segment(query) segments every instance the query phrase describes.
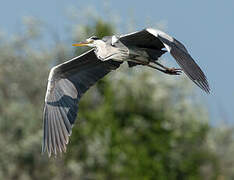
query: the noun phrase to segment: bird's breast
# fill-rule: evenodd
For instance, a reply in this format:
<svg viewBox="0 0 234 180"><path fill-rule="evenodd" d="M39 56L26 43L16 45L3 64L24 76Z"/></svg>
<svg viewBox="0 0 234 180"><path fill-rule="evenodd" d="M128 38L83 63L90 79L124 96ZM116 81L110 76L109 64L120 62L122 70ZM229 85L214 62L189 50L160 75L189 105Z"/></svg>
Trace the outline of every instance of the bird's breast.
<svg viewBox="0 0 234 180"><path fill-rule="evenodd" d="M110 60L110 59L118 61L123 61L129 57L129 53L127 49L122 49L117 47L111 46L104 46L100 47L100 46L95 49L95 53L98 58L103 61Z"/></svg>

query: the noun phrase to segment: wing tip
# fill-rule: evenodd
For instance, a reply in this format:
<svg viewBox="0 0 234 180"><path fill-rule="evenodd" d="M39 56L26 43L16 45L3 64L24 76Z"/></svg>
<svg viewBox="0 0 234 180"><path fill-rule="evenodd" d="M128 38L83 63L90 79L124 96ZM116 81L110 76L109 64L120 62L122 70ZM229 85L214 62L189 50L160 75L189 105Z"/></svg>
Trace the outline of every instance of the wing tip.
<svg viewBox="0 0 234 180"><path fill-rule="evenodd" d="M208 95L212 92L211 91L208 87L208 89L203 89Z"/></svg>
<svg viewBox="0 0 234 180"><path fill-rule="evenodd" d="M47 145L47 147L43 145L45 144L43 142L41 153L41 155L47 154L49 158L53 156L55 157L60 154L61 155L65 153L66 153L67 149L66 146L68 143L63 144L62 146L54 147L50 147L50 149Z"/></svg>
<svg viewBox="0 0 234 180"><path fill-rule="evenodd" d="M66 153L66 147L69 142L69 137L71 134L71 129L67 129L67 128L63 119L59 119L58 114L59 112L56 111L56 108L46 103L44 108L43 119L43 130L44 128L42 145L41 152L42 156L46 153L47 153L49 158L54 155L56 157L59 153L61 154ZM62 118L62 117L63 116L59 117Z"/></svg>
<svg viewBox="0 0 234 180"><path fill-rule="evenodd" d="M212 93L211 92L211 88L210 90L209 84L205 76L204 75L204 79L199 81L198 80L194 80L192 79L193 82L200 88L208 94Z"/></svg>

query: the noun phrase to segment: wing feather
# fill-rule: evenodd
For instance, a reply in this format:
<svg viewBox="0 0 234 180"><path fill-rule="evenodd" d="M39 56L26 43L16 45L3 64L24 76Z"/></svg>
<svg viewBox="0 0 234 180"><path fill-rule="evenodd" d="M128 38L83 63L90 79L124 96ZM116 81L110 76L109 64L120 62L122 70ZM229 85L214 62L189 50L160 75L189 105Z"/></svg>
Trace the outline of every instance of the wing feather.
<svg viewBox="0 0 234 180"><path fill-rule="evenodd" d="M56 136L55 134L56 138L56 146L60 153L61 151L62 153L61 147L58 145L61 144L62 146L62 137L61 136L63 135L61 131L61 129L59 125L59 121L56 121L56 114L54 111L54 119L53 119L55 131Z"/></svg>
<svg viewBox="0 0 234 180"><path fill-rule="evenodd" d="M187 53L176 47L175 47L171 49L171 53L174 58L175 58L177 62L181 67L189 78L197 85L202 89L208 93L209 93L210 90L206 76L204 74L200 68L195 62L191 56Z"/></svg>
<svg viewBox="0 0 234 180"><path fill-rule="evenodd" d="M78 105L79 101L82 96L90 87L107 74L112 70L114 70L118 68L122 62L113 61L113 60L104 61L98 60L93 50L91 50L86 53L71 60L61 64L51 69L49 77L45 102L43 114L43 127L44 129L42 147L42 153L47 151L49 156L58 152L66 152L66 144L67 144L72 131L72 127L76 119L78 109Z"/></svg>
<svg viewBox="0 0 234 180"><path fill-rule="evenodd" d="M209 93L210 91L209 85L207 79L205 75L201 69L194 60L188 52L185 46L180 42L167 34L166 33L156 29L149 28L141 31L138 31L130 34L124 35L120 37L120 41L124 44L130 46L136 46L140 48L147 48L161 50L162 48L166 48L168 52L172 55L188 77L198 86L206 92Z"/></svg>

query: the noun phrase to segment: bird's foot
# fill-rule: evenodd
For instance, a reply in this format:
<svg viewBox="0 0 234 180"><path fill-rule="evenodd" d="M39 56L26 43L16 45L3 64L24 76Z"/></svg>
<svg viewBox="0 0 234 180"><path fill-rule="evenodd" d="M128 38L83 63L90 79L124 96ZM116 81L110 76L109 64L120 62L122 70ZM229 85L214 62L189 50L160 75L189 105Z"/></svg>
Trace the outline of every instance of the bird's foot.
<svg viewBox="0 0 234 180"><path fill-rule="evenodd" d="M165 70L165 73L172 75L180 75L182 73L182 69L178 68L169 68Z"/></svg>

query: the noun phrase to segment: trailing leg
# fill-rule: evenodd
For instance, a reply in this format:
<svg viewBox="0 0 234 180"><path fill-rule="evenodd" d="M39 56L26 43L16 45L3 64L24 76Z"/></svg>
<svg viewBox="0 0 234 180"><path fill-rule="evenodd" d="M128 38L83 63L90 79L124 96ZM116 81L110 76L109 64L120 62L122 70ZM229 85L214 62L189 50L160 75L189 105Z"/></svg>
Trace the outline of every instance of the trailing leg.
<svg viewBox="0 0 234 180"><path fill-rule="evenodd" d="M143 62L136 59L133 60L142 65L144 65L160 71L161 72L172 75L180 75L182 73L182 69L173 68L169 68L164 66L157 62L154 62L155 64L163 68L163 69L156 67L152 65L148 62Z"/></svg>
<svg viewBox="0 0 234 180"><path fill-rule="evenodd" d="M180 75L182 73L181 69L172 68L162 69L159 68L151 65L150 64L146 64L147 66L158 70L164 73L171 75Z"/></svg>

